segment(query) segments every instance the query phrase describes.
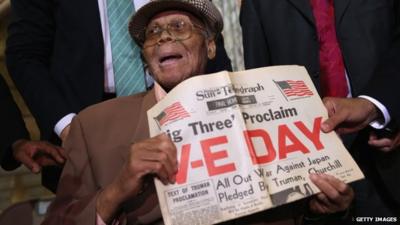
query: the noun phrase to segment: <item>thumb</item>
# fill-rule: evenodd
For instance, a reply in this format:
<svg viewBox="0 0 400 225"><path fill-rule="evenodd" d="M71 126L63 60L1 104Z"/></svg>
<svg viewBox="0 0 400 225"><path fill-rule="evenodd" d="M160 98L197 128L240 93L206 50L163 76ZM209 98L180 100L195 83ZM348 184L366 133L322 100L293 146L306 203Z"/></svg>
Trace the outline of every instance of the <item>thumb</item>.
<svg viewBox="0 0 400 225"><path fill-rule="evenodd" d="M338 117L337 112L335 109L335 99L330 97L326 97L323 99L323 103L327 111L328 115L328 119L323 122L321 126L321 130L325 133L331 132L331 131L335 129L335 127L339 124L341 119L340 118L336 118Z"/></svg>
<svg viewBox="0 0 400 225"><path fill-rule="evenodd" d="M30 168L31 172L36 174L40 172L41 171L41 167L36 163L34 162L32 163Z"/></svg>
<svg viewBox="0 0 400 225"><path fill-rule="evenodd" d="M33 158L26 154L22 154L18 159L20 162L34 173L39 173L41 169L40 165L36 162L35 161Z"/></svg>
<svg viewBox="0 0 400 225"><path fill-rule="evenodd" d="M321 130L325 133L331 132L332 131L341 124L344 120L344 115L338 113L333 115L323 122L321 126Z"/></svg>

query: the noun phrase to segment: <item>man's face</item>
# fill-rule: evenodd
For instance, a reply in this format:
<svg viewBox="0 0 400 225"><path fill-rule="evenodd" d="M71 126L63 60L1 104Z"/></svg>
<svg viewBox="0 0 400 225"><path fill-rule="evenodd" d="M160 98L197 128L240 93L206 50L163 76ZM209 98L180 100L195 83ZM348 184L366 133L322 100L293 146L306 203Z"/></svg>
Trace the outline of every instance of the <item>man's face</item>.
<svg viewBox="0 0 400 225"><path fill-rule="evenodd" d="M166 11L155 16L149 23L146 30L146 36L142 51L145 59L148 64L150 72L158 83L168 91L187 78L204 73L206 64L208 59L214 57L215 53L215 42L212 40L207 40L204 26L198 20L188 13L179 11ZM190 36L180 31L186 31L188 27Z"/></svg>

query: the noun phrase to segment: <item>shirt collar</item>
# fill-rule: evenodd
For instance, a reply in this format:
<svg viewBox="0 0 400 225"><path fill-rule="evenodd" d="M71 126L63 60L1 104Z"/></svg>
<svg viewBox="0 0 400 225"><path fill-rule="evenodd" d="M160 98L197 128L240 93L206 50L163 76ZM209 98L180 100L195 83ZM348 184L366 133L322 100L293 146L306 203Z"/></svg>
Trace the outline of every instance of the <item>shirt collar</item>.
<svg viewBox="0 0 400 225"><path fill-rule="evenodd" d="M154 82L154 88L156 100L157 102L161 101L166 95L167 93L155 80Z"/></svg>

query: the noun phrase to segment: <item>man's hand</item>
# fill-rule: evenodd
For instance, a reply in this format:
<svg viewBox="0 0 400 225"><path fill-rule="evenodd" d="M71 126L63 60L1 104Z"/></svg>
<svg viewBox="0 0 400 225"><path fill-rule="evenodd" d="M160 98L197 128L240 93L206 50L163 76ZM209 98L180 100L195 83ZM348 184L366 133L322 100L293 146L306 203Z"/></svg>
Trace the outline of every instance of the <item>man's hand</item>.
<svg viewBox="0 0 400 225"><path fill-rule="evenodd" d="M42 166L57 165L63 165L66 159L66 155L64 149L58 146L56 146L44 141L32 141L21 139L17 141L12 145L13 155L15 159L23 164L34 173L40 173Z"/></svg>
<svg viewBox="0 0 400 225"><path fill-rule="evenodd" d="M394 136L386 137L379 138L377 134L375 132L371 132L371 135L370 133L368 144L374 147L379 150L383 151L384 152L389 152L400 147L400 132L397 132Z"/></svg>
<svg viewBox="0 0 400 225"><path fill-rule="evenodd" d="M66 142L65 141L69 133L70 129L70 124L66 126L62 131L60 135L60 140L61 138L62 142Z"/></svg>
<svg viewBox="0 0 400 225"><path fill-rule="evenodd" d="M114 214L122 203L138 194L144 186L145 179L148 175L157 177L163 184L175 183L175 175L178 169L177 152L175 145L165 133L131 145L129 156L125 164L118 175L113 182L104 189L100 194L97 200L96 209L103 220L107 223L111 221Z"/></svg>
<svg viewBox="0 0 400 225"><path fill-rule="evenodd" d="M322 131L326 133L335 130L340 134L350 133L358 131L364 128L371 122L375 120L380 116L379 112L373 103L365 99L361 98L337 98L327 97L323 99L324 104L327 109L329 118L325 121L323 123L321 127Z"/></svg>
<svg viewBox="0 0 400 225"><path fill-rule="evenodd" d="M346 210L350 205L354 197L354 193L351 187L343 182L334 177L330 175L324 174L316 175L318 174L311 174L310 178L315 185L322 191L318 194L313 198L312 198L309 205L310 209L313 213L322 214L327 214L334 213Z"/></svg>

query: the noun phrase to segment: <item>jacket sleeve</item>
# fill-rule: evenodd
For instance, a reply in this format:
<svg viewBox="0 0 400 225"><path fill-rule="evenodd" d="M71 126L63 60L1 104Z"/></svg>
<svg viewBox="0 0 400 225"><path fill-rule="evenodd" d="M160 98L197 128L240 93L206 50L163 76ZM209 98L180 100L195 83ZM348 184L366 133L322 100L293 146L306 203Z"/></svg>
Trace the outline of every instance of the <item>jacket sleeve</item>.
<svg viewBox="0 0 400 225"><path fill-rule="evenodd" d="M11 147L14 142L20 139L25 139L30 137L27 131L21 114L16 104L15 103L7 85L3 79L3 78L0 74L0 100L1 104L0 122L2 131L2 135L0 137L0 164L3 169L7 170L11 170L15 169L20 166L20 163L15 160L13 156L12 147Z"/></svg>
<svg viewBox="0 0 400 225"><path fill-rule="evenodd" d="M15 83L25 100L36 120L39 126L41 133L43 139L48 139L52 135L55 124L64 116L72 112L66 102L60 90L54 80L54 75L51 70L51 59L55 42L56 29L57 25L54 18L55 10L56 12L54 1L48 0L11 0L11 22L9 26L6 50L6 61L9 72Z"/></svg>
<svg viewBox="0 0 400 225"><path fill-rule="evenodd" d="M43 223L45 225L66 225L75 224L96 225L96 201L100 188L96 185L90 162L88 155L84 134L79 118L75 117L71 125L71 131L64 145L68 155L68 159L64 167L58 187L56 197L49 208L47 215Z"/></svg>
<svg viewBox="0 0 400 225"><path fill-rule="evenodd" d="M242 28L243 42L244 60L245 68L248 69L262 67L271 65L270 60L268 45L268 41L261 23L262 19L260 15L256 5L258 1L254 0L246 0L242 2L240 14L240 23Z"/></svg>
<svg viewBox="0 0 400 225"><path fill-rule="evenodd" d="M373 97L383 104L387 108L392 119L396 121L398 128L400 125L400 104L398 91L398 87L400 83L400 15L400 4L398 1L396 7L395 6L396 14L395 12L396 18L395 31L393 37L391 45L388 51L384 56L377 69L374 74L373 78L369 82L362 94Z"/></svg>

